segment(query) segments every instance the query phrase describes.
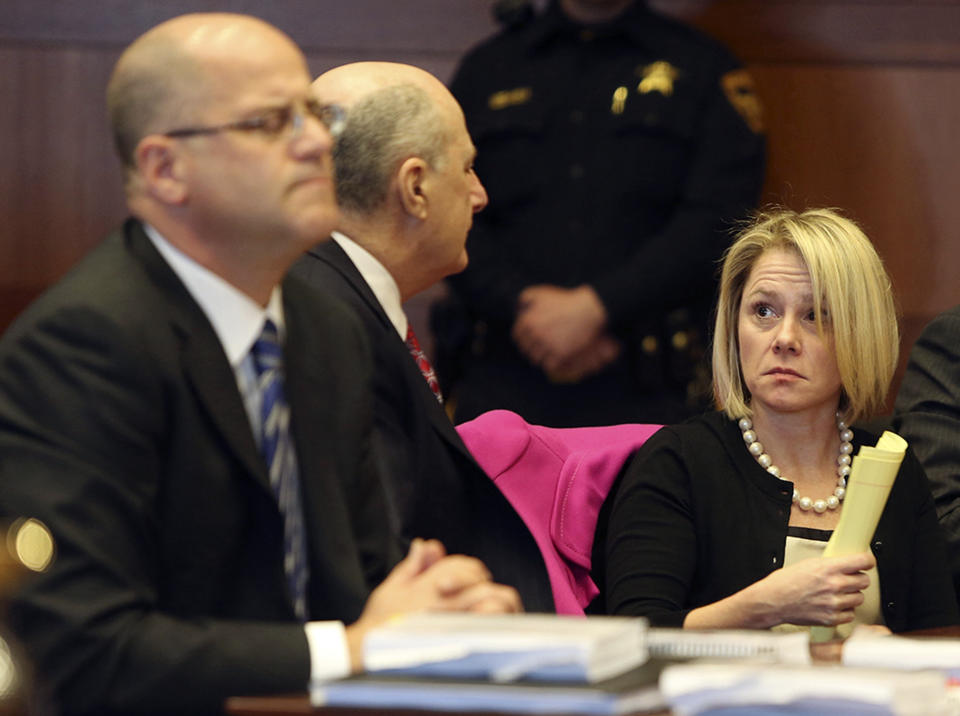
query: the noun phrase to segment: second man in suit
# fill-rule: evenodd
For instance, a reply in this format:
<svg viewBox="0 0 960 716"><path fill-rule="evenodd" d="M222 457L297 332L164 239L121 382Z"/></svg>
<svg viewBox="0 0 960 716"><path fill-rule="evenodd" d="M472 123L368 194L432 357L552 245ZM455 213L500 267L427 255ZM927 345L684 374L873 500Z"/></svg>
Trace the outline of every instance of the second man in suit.
<svg viewBox="0 0 960 716"><path fill-rule="evenodd" d="M295 274L351 303L365 325L375 352L375 439L396 518L404 535L440 538L450 551L468 553L483 560L498 581L516 586L528 611L553 611L553 601L544 564L531 534L513 508L473 459L444 412L436 380L411 331L402 305L405 300L467 266L465 243L473 214L486 206L487 194L473 170L475 151L458 104L439 80L421 69L394 63L368 62L340 66L319 77L312 86L317 100L346 107L348 119L334 149L335 179L342 216L334 240L315 247L294 267Z"/></svg>

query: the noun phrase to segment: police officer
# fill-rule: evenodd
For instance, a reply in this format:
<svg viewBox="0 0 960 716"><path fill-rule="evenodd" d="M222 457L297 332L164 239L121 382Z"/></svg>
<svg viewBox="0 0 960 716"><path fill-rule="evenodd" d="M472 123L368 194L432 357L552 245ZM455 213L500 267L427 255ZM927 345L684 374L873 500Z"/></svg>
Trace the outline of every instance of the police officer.
<svg viewBox="0 0 960 716"><path fill-rule="evenodd" d="M531 422L555 426L676 421L703 407L705 398L694 386L710 382L696 373L706 344L706 323L713 297L715 265L729 241L731 225L752 209L762 184L764 157L762 114L751 77L722 46L692 28L653 12L640 0L552 0L543 13L519 12L508 27L467 54L450 87L464 109L478 153L475 169L489 191L490 206L477 217L467 244L471 262L465 272L449 279L452 302L463 307L470 323L454 392L458 422L497 407L514 410ZM448 320L436 324L440 349L447 349L456 330ZM443 353L440 368L448 375L451 359Z"/></svg>

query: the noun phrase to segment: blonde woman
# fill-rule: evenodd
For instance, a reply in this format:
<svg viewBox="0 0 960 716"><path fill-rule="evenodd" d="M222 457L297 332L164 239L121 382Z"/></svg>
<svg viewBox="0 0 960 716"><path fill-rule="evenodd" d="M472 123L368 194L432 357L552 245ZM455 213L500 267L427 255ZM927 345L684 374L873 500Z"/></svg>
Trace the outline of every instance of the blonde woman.
<svg viewBox="0 0 960 716"><path fill-rule="evenodd" d="M957 623L957 607L944 556L944 548L926 478L909 450L872 541L872 553L817 560L841 514L850 459L862 444L875 444L876 436L849 428L855 421L872 416L882 405L898 358L898 332L889 278L869 240L853 222L828 209L797 212L780 210L761 215L741 233L725 255L715 329L713 359L715 400L720 411L660 431L645 444L627 471L613 501L607 526L606 601L610 613L647 615L654 624L690 627L770 628L780 625L823 625L884 624L894 632Z"/></svg>

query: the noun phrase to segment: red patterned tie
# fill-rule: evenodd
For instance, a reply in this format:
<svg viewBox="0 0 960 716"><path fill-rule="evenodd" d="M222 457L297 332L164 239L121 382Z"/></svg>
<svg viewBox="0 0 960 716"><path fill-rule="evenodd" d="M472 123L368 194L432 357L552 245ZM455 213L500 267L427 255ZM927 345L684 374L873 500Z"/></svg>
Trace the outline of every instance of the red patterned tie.
<svg viewBox="0 0 960 716"><path fill-rule="evenodd" d="M408 326L406 345L428 385L438 401L442 404L443 400L438 380L434 369L426 355L421 348L414 332L412 326Z"/></svg>

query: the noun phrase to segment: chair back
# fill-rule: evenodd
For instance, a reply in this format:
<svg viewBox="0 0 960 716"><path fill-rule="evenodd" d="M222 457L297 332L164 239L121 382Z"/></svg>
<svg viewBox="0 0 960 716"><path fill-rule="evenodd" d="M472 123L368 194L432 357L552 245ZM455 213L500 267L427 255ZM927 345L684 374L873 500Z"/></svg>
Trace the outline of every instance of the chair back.
<svg viewBox="0 0 960 716"><path fill-rule="evenodd" d="M662 426L657 424L637 424L576 428L551 428L529 424L514 412L499 410L486 413L456 428L476 460L518 512L537 542L548 572L557 613L581 615L599 591L590 576L593 544L599 513L611 487L630 455Z"/></svg>

